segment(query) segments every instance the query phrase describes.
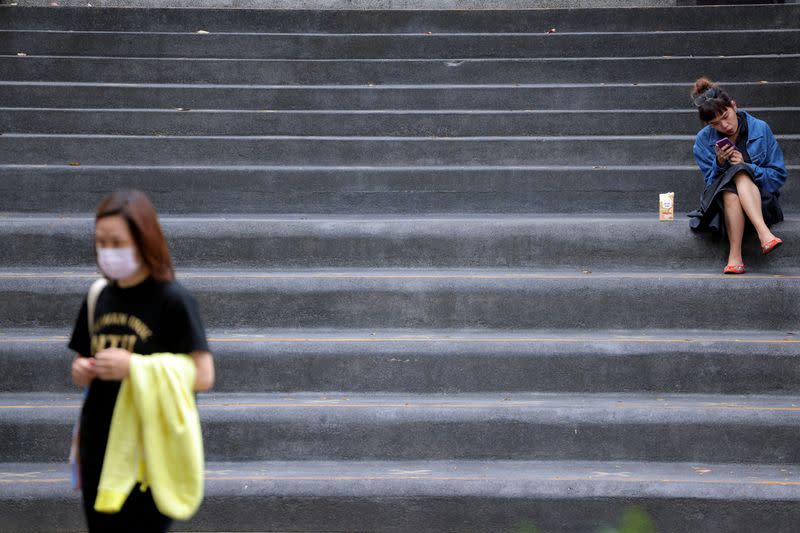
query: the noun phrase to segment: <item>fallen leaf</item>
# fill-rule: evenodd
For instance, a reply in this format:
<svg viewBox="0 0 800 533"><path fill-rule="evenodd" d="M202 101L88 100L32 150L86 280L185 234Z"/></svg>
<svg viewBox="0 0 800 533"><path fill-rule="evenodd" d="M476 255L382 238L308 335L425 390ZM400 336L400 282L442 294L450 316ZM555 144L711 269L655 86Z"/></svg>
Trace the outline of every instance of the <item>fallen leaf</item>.
<svg viewBox="0 0 800 533"><path fill-rule="evenodd" d="M188 111L192 110L189 108L185 108L181 107L176 109L178 111Z"/></svg>
<svg viewBox="0 0 800 533"><path fill-rule="evenodd" d="M16 56L22 57L26 57L28 53L20 52L16 54L18 55Z"/></svg>
<svg viewBox="0 0 800 533"><path fill-rule="evenodd" d="M198 34L209 34L209 32L204 30L199 30L195 33Z"/></svg>
<svg viewBox="0 0 800 533"><path fill-rule="evenodd" d="M766 80L761 80L757 83L761 84L765 84L770 83Z"/></svg>
<svg viewBox="0 0 800 533"><path fill-rule="evenodd" d="M81 165L81 163L76 161L73 161L68 163L69 166L77 167Z"/></svg>
<svg viewBox="0 0 800 533"><path fill-rule="evenodd" d="M697 473L703 475L701 474L706 474L712 472L712 469L702 468L693 467L693 470Z"/></svg>
<svg viewBox="0 0 800 533"><path fill-rule="evenodd" d="M586 275L593 273L589 270L582 270L583 275L584 274L588 274Z"/></svg>
<svg viewBox="0 0 800 533"><path fill-rule="evenodd" d="M554 28L550 28L547 32L549 34L556 33L556 28L552 27Z"/></svg>

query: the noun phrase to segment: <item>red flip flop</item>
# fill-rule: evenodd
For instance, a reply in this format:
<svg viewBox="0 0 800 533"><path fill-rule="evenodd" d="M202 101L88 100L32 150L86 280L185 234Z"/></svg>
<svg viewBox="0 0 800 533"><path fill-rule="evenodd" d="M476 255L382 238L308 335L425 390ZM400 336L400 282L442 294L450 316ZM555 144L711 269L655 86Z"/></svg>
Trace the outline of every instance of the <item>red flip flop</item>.
<svg viewBox="0 0 800 533"><path fill-rule="evenodd" d="M766 243L761 246L762 255L766 255L782 245L783 241L779 238L775 238Z"/></svg>
<svg viewBox="0 0 800 533"><path fill-rule="evenodd" d="M728 265L723 269L723 274L732 274L734 275L743 274L746 272L745 265L741 264L742 265Z"/></svg>

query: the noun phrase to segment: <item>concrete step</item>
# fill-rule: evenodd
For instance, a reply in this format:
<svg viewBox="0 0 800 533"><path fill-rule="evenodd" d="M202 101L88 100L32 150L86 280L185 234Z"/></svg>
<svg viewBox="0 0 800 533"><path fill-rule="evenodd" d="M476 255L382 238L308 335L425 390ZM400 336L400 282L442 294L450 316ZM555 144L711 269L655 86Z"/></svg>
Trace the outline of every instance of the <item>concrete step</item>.
<svg viewBox="0 0 800 533"><path fill-rule="evenodd" d="M750 331L730 332L685 330L663 331L561 331L385 330L265 330L208 331L211 349L215 356L218 392L294 393L300 391L335 393L345 390L358 392L464 393L469 392L582 392L601 393L628 392L730 394L800 394L798 331ZM68 330L36 329L0 331L0 390L7 392L75 392L69 376Z"/></svg>
<svg viewBox="0 0 800 533"><path fill-rule="evenodd" d="M648 83L683 82L689 87L701 71L714 80L763 81L773 82L797 81L795 73L800 54L764 55L646 57L507 59L421 59L307 60L140 58L132 57L117 58L62 56L0 56L0 69L8 81L40 81L126 83L168 83L268 85L360 85L365 86L387 84L515 84L536 83L546 79L550 83L583 83L590 79L593 83Z"/></svg>
<svg viewBox="0 0 800 533"><path fill-rule="evenodd" d="M55 17L51 9L5 6L1 8L12 15L0 16L0 29L38 29L72 31L156 31L263 32L381 33L390 32L421 33L506 32L546 32L555 26L557 33L596 31L700 31L729 30L747 19L747 29L800 28L800 5L761 5L745 6L669 8L587 9L554 10L540 9L504 10L435 10L401 11L359 10L283 10L189 9L136 9L60 8Z"/></svg>
<svg viewBox="0 0 800 533"><path fill-rule="evenodd" d="M726 276L716 273L668 273L663 271L602 273L598 272L464 269L460 270L296 270L285 271L182 270L180 280L198 299L202 315L210 328L285 328L566 329L642 329L793 330L799 321L800 276L791 270L782 275L754 275ZM10 304L0 307L0 323L5 328L68 327L73 324L82 299L97 274L87 271L27 269L0 271L0 298Z"/></svg>
<svg viewBox="0 0 800 533"><path fill-rule="evenodd" d="M275 460L444 460L451 459L680 461L797 464L800 454L796 445L800 418L800 396L778 396L508 393L441 395L342 392L334 394L311 393L275 394L211 394L198 397L206 458L210 461ZM0 443L0 454L8 462L60 461L65 456L71 431L82 401L80 392L74 394L0 393L0 427L5 438Z"/></svg>
<svg viewBox="0 0 800 533"><path fill-rule="evenodd" d="M406 216L334 216L304 215L259 217L205 216L161 217L161 221L177 268L307 269L312 268L462 268L563 268L605 271L640 269L666 272L699 269L716 272L726 265L728 246L691 231L685 214L678 213L674 222L659 222L655 210L652 214L606 217L441 215L424 217ZM77 268L94 266L93 217L5 215L0 226L0 249L4 250L0 268L34 267ZM800 252L792 244L800 241L800 219L791 218L773 228L789 245L774 256L762 256L755 233L748 233L744 253L753 272L783 274L800 264Z"/></svg>
<svg viewBox="0 0 800 533"><path fill-rule="evenodd" d="M621 84L604 84L582 81L578 84L535 84L505 85L494 83L487 85L379 85L267 86L171 84L115 84L30 81L22 82L0 80L4 106L39 108L109 108L255 110L388 110L443 110L466 109L493 110L552 110L619 109L623 102L626 109L681 109L695 112L689 97L691 83ZM748 82L730 81L724 85L742 106L754 108L797 106L800 82Z"/></svg>
<svg viewBox="0 0 800 533"><path fill-rule="evenodd" d="M800 31L793 29L674 32L570 33L545 33L541 31L521 34L496 33L464 34L344 34L224 33L198 34L194 33L42 31L0 31L0 55L11 55L23 52L29 56L64 55L119 57L148 57L286 59L323 59L482 58L678 56L705 55L797 54L800 49Z"/></svg>
<svg viewBox="0 0 800 533"><path fill-rule="evenodd" d="M360 137L214 136L131 136L20 134L9 133L0 136L0 165L121 165L128 166L151 165L181 166L185 165L216 166L266 165L435 166L452 164L477 166L552 165L615 166L639 165L643 166L692 165L694 135L598 136L442 137ZM800 133L775 136L790 166L800 164Z"/></svg>
<svg viewBox="0 0 800 533"><path fill-rule="evenodd" d="M403 214L484 213L492 218L499 213L576 213L583 214L656 213L658 193L675 191L678 211L688 211L698 205L703 186L702 177L695 165L653 167L649 166L610 167L596 166L477 166L464 165L395 167L361 166L198 166L193 164L184 166L73 166L0 165L0 212L92 213L104 195L113 190L134 188L146 191L161 214L264 214L327 213L356 214ZM800 195L795 193L795 181L790 179L782 189L781 204L787 215L800 210ZM790 176L800 171L800 165L788 165Z"/></svg>
<svg viewBox="0 0 800 533"><path fill-rule="evenodd" d="M459 531L464 532L517 531L526 526L568 533L581 533L619 524L624 511L634 504L646 512L660 531L700 531L718 533L747 530L775 533L791 533L800 516L797 489L800 479L796 468L783 465L753 465L702 463L510 461L411 461L263 462L207 463L205 502L192 522L176 524L176 531L367 531L378 533ZM0 506L7 532L56 532L80 530L83 524L78 493L69 491L69 474L65 465L48 463L1 463L0 468L4 475Z"/></svg>
<svg viewBox="0 0 800 533"><path fill-rule="evenodd" d="M0 132L15 133L131 135L194 135L199 136L244 135L319 136L360 136L397 137L410 136L457 137L466 136L619 135L622 131L627 135L657 135L696 134L700 127L696 110L587 110L497 111L474 110L446 111L411 110L405 111L319 111L167 110L97 109L9 108L0 108ZM800 107L747 108L750 113L768 123L774 134L800 134Z"/></svg>
<svg viewBox="0 0 800 533"><path fill-rule="evenodd" d="M341 9L354 10L467 9L487 9L487 4L480 0L372 0L368 2L354 3L349 0L170 0L100 0L93 4L89 4L82 0L62 0L58 2L48 2L48 0L19 0L15 2L5 0L1 3L25 6L128 8L134 7L163 8L211 8L260 9L304 9L327 10ZM522 9L539 8L562 9L594 7L659 7L692 4L692 0L502 0L489 5L491 9Z"/></svg>

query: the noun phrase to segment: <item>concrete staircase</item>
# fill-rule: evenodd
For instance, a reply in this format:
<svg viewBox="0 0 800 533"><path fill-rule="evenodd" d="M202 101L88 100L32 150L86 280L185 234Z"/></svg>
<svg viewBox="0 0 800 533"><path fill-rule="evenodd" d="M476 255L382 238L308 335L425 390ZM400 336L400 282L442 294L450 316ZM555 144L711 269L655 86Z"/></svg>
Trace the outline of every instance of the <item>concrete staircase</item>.
<svg viewBox="0 0 800 533"><path fill-rule="evenodd" d="M626 507L642 505L663 532L794 532L800 517L800 360L798 356L800 199L794 179L800 165L800 6L424 12L96 9L0 7L0 469L0 531L79 531L83 524L77 497L68 487L65 453L81 399L70 383L66 335L94 273L91 248L92 210L105 192L126 186L146 190L159 208L183 282L200 301L219 369L216 392L199 396L208 460L207 498L197 518L177 529L200 531L510 532L531 524L544 532L591 532L616 523ZM770 122L786 155L791 177L781 198L788 219L776 230L788 243L775 257L758 258L753 237L747 241L749 276L723 278L725 247L691 234L682 213L695 208L703 183L691 157L692 136L700 126L687 95L692 81L702 74L722 81L741 106ZM675 190L679 215L674 223L657 222L657 194Z"/></svg>

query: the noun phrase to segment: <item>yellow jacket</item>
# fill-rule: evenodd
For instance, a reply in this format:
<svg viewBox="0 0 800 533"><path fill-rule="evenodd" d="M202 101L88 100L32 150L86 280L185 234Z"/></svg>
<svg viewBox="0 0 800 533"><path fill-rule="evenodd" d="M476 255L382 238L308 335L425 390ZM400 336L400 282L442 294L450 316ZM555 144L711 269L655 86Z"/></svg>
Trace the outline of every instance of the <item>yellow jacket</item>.
<svg viewBox="0 0 800 533"><path fill-rule="evenodd" d="M136 483L140 482L143 491L150 487L156 506L161 513L177 520L187 520L196 512L203 498L204 480L204 460L201 429L193 391L196 372L196 367L191 357L185 355L159 354L144 356L133 354L130 361L129 377L123 381L115 404L97 496L94 507L97 512L114 513L119 511Z"/></svg>

